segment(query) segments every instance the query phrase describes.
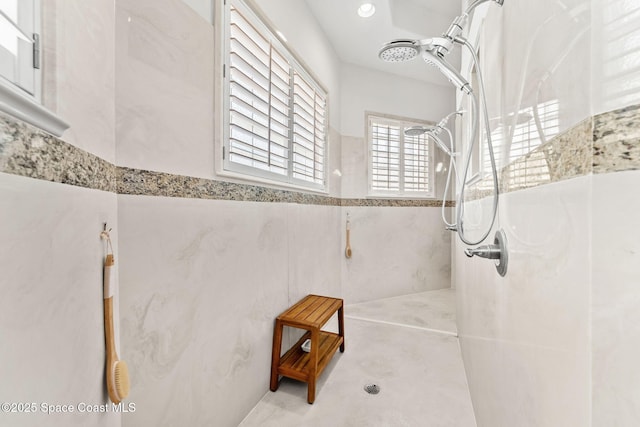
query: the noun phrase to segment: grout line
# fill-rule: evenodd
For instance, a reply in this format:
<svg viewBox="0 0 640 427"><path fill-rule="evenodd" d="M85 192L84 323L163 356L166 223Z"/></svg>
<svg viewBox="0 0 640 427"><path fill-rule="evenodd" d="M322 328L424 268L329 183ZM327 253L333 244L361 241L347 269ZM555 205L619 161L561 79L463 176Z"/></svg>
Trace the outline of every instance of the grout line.
<svg viewBox="0 0 640 427"><path fill-rule="evenodd" d="M349 315L344 314L344 317L355 320L365 321L367 322L384 324L394 326L403 327L425 331L440 334L452 336L458 338L457 332L453 332L422 327L418 326L404 324L398 323L379 320L375 320L366 318Z"/></svg>

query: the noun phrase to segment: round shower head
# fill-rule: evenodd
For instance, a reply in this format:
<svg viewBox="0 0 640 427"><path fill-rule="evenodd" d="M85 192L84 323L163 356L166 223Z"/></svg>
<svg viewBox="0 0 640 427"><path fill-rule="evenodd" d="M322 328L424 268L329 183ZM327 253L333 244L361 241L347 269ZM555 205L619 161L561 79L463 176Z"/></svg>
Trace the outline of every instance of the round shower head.
<svg viewBox="0 0 640 427"><path fill-rule="evenodd" d="M403 131L406 136L418 136L423 134L431 130L432 129L431 127L417 126L414 126L407 128Z"/></svg>
<svg viewBox="0 0 640 427"><path fill-rule="evenodd" d="M381 60L388 62L403 62L416 58L420 52L420 47L417 41L413 40L394 40L384 45L380 50L378 55Z"/></svg>

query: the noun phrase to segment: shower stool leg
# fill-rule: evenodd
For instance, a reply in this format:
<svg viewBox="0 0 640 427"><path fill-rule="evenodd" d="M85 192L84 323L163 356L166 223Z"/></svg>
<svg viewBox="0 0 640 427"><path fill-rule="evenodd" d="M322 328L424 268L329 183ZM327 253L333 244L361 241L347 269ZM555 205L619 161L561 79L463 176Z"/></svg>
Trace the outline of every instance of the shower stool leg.
<svg viewBox="0 0 640 427"><path fill-rule="evenodd" d="M344 353L345 349L344 330L344 309L342 304L338 310L339 336L342 337L342 342L340 346L340 353Z"/></svg>
<svg viewBox="0 0 640 427"><path fill-rule="evenodd" d="M270 386L270 391L276 391L279 386L279 379L278 368L280 361L281 344L282 342L283 326L281 320L276 319L273 338L272 359Z"/></svg>
<svg viewBox="0 0 640 427"><path fill-rule="evenodd" d="M313 404L315 400L317 375L318 365L319 343L319 332L318 328L313 328L311 331L311 341L310 362L310 367L308 376L307 380L308 386L308 398L307 400L309 404Z"/></svg>

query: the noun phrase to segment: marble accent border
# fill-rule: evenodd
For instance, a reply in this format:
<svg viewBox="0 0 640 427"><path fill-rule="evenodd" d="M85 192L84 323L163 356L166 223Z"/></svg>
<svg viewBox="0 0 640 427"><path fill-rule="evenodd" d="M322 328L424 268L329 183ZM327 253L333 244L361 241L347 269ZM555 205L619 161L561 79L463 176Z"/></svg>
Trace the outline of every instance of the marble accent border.
<svg viewBox="0 0 640 427"><path fill-rule="evenodd" d="M503 168L500 175L500 190L504 193L556 182L590 174L592 170L592 149L593 119L588 119L581 122L572 128L559 135Z"/></svg>
<svg viewBox="0 0 640 427"><path fill-rule="evenodd" d="M350 199L346 198L341 200L341 206L356 207L442 207L442 201L435 199ZM455 207L455 201L446 201L446 207Z"/></svg>
<svg viewBox="0 0 640 427"><path fill-rule="evenodd" d="M0 172L122 194L223 200L302 204L332 206L373 207L441 207L441 201L430 199L368 199L340 198L288 190L274 189L255 185L235 183L119 167L48 134L8 115L0 114ZM500 190L504 193L543 185L594 173L598 174L640 169L640 104L593 116L583 121L503 168L500 173ZM467 199L477 199L490 195L492 183L490 179L479 182L468 190ZM453 207L456 202L448 201L446 206Z"/></svg>
<svg viewBox="0 0 640 427"><path fill-rule="evenodd" d="M634 105L594 116L586 119L527 154L504 167L499 174L500 192L506 193L561 181L590 174L601 174L640 169L640 105ZM474 200L486 197L491 195L492 181L490 177L483 180L470 189L466 196L466 200Z"/></svg>
<svg viewBox="0 0 640 427"><path fill-rule="evenodd" d="M71 145L47 133L4 114L0 114L0 172L82 187L112 192L116 192L116 166L92 154Z"/></svg>
<svg viewBox="0 0 640 427"><path fill-rule="evenodd" d="M309 193L269 188L265 187L155 172L116 166L92 154L80 149L13 117L0 113L0 172L71 185L121 194L222 200L304 204L329 206L424 207L440 206L440 202L436 200L351 199L344 199Z"/></svg>
<svg viewBox="0 0 640 427"><path fill-rule="evenodd" d="M239 201L247 201L281 203L291 203L315 205L340 206L340 199L332 197L278 189L273 189L265 187L177 175L119 167L117 172L118 194L157 196Z"/></svg>
<svg viewBox="0 0 640 427"><path fill-rule="evenodd" d="M597 115L594 119L593 146L593 172L598 174L640 169L640 105L636 105Z"/></svg>

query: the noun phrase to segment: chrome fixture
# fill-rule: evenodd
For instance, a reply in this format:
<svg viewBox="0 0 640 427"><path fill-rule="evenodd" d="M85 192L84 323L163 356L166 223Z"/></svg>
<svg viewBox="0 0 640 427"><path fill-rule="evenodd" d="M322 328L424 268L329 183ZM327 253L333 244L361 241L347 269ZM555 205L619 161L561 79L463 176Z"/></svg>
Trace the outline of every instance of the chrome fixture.
<svg viewBox="0 0 640 427"><path fill-rule="evenodd" d="M506 235L503 230L497 230L495 236L493 245L485 245L474 248L467 248L464 252L469 257L477 256L484 258L496 260L496 268L499 274L504 277L507 271L509 255L508 255Z"/></svg>
<svg viewBox="0 0 640 427"><path fill-rule="evenodd" d="M404 62L415 58L420 52L420 46L419 41L413 40L399 39L388 42L381 48L378 54L379 58L386 62Z"/></svg>
<svg viewBox="0 0 640 427"><path fill-rule="evenodd" d="M435 67L444 75L459 89L463 91L467 94L471 94L472 90L470 84L442 57L435 55L433 51L437 45L433 43L438 39L412 40L401 39L392 41L384 45L379 51L378 55L380 59L386 62L403 62L411 60L415 58L421 53L425 62Z"/></svg>
<svg viewBox="0 0 640 427"><path fill-rule="evenodd" d="M435 51L438 56L443 57L449 53L453 47L454 43L457 42L457 38L461 35L470 13L478 6L488 1L493 1L502 6L505 0L476 0L470 4L463 15L456 17L446 32L443 33L441 38L434 39Z"/></svg>
<svg viewBox="0 0 640 427"><path fill-rule="evenodd" d="M456 207L456 222L452 225L445 220L448 229L456 229L458 235L462 242L468 245L478 245L486 239L493 228L497 217L499 194L498 176L497 169L491 136L483 78L476 50L467 39L461 36L470 13L477 7L485 2L492 1L502 6L505 0L475 0L469 5L464 14L456 18L447 31L438 37L421 40L395 40L383 45L378 54L379 58L387 62L401 62L411 60L421 54L425 62L435 67L444 75L459 89L469 96L472 108L471 125L471 137L465 161L463 177ZM488 150L492 168L493 190L493 206L491 222L479 239L469 239L465 232L463 220L465 188L472 182L467 182L476 138L478 134L478 124L480 116L480 107L482 107ZM450 52L455 43L461 45L468 49L477 71L481 104L479 105L478 100L469 83L465 78L445 60L445 56ZM468 251L467 256L481 255L496 256L489 246ZM407 129L407 135L417 135L423 132L428 132L437 143L438 139L433 130L416 128ZM453 139L452 149L447 151L454 167L453 154ZM506 263L502 274L506 274Z"/></svg>
<svg viewBox="0 0 640 427"><path fill-rule="evenodd" d="M425 134L433 139L438 147L450 157L450 162L444 193L441 212L443 221L449 231L457 231L457 224L448 222L445 211L446 209L446 195L448 194L452 173L455 174L456 182L458 181L458 175L456 163L454 159L457 154L455 151L453 137L451 132L446 126L450 118L455 115L461 115L466 111L460 110L449 114L445 117L435 126L413 126L404 130L405 136L417 136ZM439 136L444 130L448 135L450 143L448 148Z"/></svg>
<svg viewBox="0 0 640 427"><path fill-rule="evenodd" d="M468 95L473 92L469 83L442 57L433 53L432 51L423 51L423 59L430 65L437 69L448 78L450 82L460 90L464 92Z"/></svg>
<svg viewBox="0 0 640 427"><path fill-rule="evenodd" d="M458 153L454 152L452 135L446 126L450 118L455 115L461 115L466 111L462 110L451 113L442 119L439 123L434 126L413 126L404 130L404 135L409 136L418 136L426 133L429 136L435 141L437 146L445 153L449 156L454 156ZM451 144L451 148L447 147L439 137L443 130L449 134Z"/></svg>

